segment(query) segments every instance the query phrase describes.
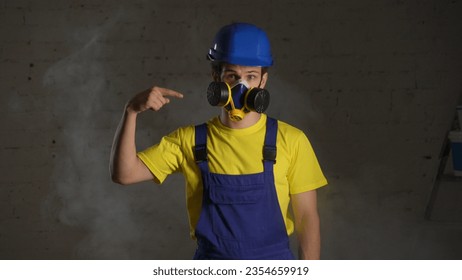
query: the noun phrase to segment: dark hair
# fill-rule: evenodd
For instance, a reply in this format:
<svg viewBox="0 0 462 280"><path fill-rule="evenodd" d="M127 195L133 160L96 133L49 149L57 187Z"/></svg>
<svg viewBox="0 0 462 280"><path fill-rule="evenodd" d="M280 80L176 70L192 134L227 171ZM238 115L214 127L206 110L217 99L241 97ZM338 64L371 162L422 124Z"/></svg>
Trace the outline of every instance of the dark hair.
<svg viewBox="0 0 462 280"><path fill-rule="evenodd" d="M211 64L212 76L214 79L215 80L219 79L221 75L222 68L224 64L224 62L212 61Z"/></svg>

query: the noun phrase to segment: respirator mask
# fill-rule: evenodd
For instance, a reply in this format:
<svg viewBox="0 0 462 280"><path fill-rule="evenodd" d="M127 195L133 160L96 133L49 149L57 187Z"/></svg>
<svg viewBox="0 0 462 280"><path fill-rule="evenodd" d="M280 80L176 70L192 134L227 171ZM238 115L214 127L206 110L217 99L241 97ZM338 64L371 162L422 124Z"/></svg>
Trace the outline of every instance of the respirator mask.
<svg viewBox="0 0 462 280"><path fill-rule="evenodd" d="M252 111L259 113L263 113L268 108L270 99L269 93L267 90L260 88L250 88L246 81L241 80L232 85L230 85L224 82L213 82L208 86L207 93L207 98L210 105L224 107L228 112L230 119L234 121L240 121L244 118L246 114Z"/></svg>

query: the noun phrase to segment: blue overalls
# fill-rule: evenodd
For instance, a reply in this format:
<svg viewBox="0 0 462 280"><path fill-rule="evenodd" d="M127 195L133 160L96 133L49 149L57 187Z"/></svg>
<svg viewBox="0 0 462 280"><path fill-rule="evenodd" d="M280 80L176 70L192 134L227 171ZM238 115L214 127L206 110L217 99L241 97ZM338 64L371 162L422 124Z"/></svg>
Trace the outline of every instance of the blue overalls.
<svg viewBox="0 0 462 280"><path fill-rule="evenodd" d="M206 123L195 127L195 145L194 150L195 158L201 172L203 184L203 197L201 214L195 231L198 247L193 259L295 259L290 249L289 242L285 225L278 201L274 180L273 167L276 157L277 120L267 117L265 140L263 149L263 159L264 171L260 173L239 175L231 175L210 173L207 158L207 128Z"/></svg>

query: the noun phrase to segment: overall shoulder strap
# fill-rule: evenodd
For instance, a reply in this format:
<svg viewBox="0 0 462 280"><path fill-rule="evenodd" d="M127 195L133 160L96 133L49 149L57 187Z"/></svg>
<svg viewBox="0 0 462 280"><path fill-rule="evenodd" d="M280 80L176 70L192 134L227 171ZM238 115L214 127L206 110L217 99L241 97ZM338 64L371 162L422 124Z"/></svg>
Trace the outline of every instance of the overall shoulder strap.
<svg viewBox="0 0 462 280"><path fill-rule="evenodd" d="M194 153L195 161L198 163L202 162L207 161L207 147L206 143L207 141L207 127L206 123L203 123L203 124L195 126L195 138Z"/></svg>
<svg viewBox="0 0 462 280"><path fill-rule="evenodd" d="M269 117L267 117L266 128L265 140L263 150L263 159L266 163L266 161L270 161L274 163L276 162L276 158L277 152L276 143L278 128L278 124L277 120Z"/></svg>

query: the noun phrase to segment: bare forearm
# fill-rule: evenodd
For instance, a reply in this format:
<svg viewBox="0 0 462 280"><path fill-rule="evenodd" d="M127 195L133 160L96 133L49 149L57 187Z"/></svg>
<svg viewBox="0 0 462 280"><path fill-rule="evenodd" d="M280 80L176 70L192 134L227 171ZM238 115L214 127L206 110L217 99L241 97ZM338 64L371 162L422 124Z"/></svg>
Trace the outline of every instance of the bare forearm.
<svg viewBox="0 0 462 280"><path fill-rule="evenodd" d="M300 259L320 259L320 246L321 242L320 233L320 220L317 208L317 197L316 190L314 190L292 195L291 198L295 221L295 228L299 244L299 255Z"/></svg>
<svg viewBox="0 0 462 280"><path fill-rule="evenodd" d="M301 223L301 228L297 230L297 235L299 243L299 258L306 260L315 260L320 259L320 246L321 242L320 233L320 223L318 215L312 215L304 219Z"/></svg>
<svg viewBox="0 0 462 280"><path fill-rule="evenodd" d="M129 111L126 107L116 132L112 147L110 163L110 168L112 180L115 182L124 184L129 182L129 176L132 172L131 170L137 163L135 137L137 112Z"/></svg>
<svg viewBox="0 0 462 280"><path fill-rule="evenodd" d="M116 132L113 143L110 161L110 168L111 176L113 181L122 184L130 184L154 179L154 176L146 166L136 155L136 146L135 142L136 122L137 114L149 110L158 111L166 104L170 102L169 97L178 98L183 98L183 94L169 89L157 87L154 87L141 92L131 99L125 107L124 113Z"/></svg>

